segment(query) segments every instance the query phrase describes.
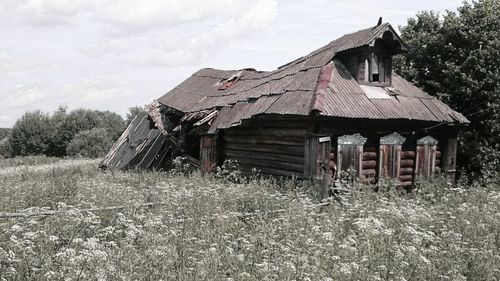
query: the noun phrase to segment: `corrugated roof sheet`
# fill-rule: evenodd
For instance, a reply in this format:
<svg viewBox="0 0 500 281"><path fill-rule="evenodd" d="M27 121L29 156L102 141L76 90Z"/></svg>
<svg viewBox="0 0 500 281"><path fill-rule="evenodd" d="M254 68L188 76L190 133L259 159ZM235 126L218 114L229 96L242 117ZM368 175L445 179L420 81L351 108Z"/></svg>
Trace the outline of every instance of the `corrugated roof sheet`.
<svg viewBox="0 0 500 281"><path fill-rule="evenodd" d="M213 122L210 130L226 128L240 124L244 120L260 114L277 114L306 115L310 114L315 97L314 93L322 70L327 64L333 69L326 96L322 94L322 115L329 116L352 118L385 119L404 119L443 122L468 122L466 118L435 98L430 96L398 75L393 74L391 88L386 90L392 99L369 99L342 63L334 58L338 52L356 48L370 44L376 37L392 27L387 23L345 35L316 50L273 71L263 72L244 68L238 81L225 90L219 90L220 84L239 71L233 70L201 69L168 93L159 98L158 102L185 112L194 112L216 108L220 108L217 118Z"/></svg>

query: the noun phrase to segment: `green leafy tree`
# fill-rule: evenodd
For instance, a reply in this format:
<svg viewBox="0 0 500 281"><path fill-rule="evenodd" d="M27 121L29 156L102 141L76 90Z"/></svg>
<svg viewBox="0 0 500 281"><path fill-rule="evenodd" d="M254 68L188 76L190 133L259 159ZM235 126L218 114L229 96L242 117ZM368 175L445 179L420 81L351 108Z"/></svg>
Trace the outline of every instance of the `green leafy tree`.
<svg viewBox="0 0 500 281"><path fill-rule="evenodd" d="M112 146L114 140L111 136L109 130L105 128L92 128L94 129L86 130L82 131L76 134L67 147L67 153L69 156L73 156L89 158L96 158L104 156Z"/></svg>
<svg viewBox="0 0 500 281"><path fill-rule="evenodd" d="M90 130L96 128L105 128L112 139L117 139L125 128L125 124L123 118L118 114L107 111L99 111L83 109L74 110L69 113L67 113L65 108L60 108L54 114L51 121L55 129L55 133L52 140L53 140L50 151L52 156L62 156L66 155L67 147L73 138L80 132Z"/></svg>
<svg viewBox="0 0 500 281"><path fill-rule="evenodd" d="M141 115L145 115L146 113L145 107L143 106L135 106L129 108L129 111L126 116L126 125L128 126L136 116Z"/></svg>
<svg viewBox="0 0 500 281"><path fill-rule="evenodd" d="M10 136L11 129L9 128L0 128L0 139L6 138L6 137Z"/></svg>
<svg viewBox="0 0 500 281"><path fill-rule="evenodd" d="M13 156L13 153L12 148L10 143L10 139L8 137L4 137L6 138L0 139L0 158L9 158Z"/></svg>
<svg viewBox="0 0 500 281"><path fill-rule="evenodd" d="M12 129L11 134L10 143L12 150L14 156L19 156L38 155L47 154L51 137L54 135L54 129L51 124L49 115L36 110L35 112L27 112L17 121Z"/></svg>
<svg viewBox="0 0 500 281"><path fill-rule="evenodd" d="M479 0L481 1L466 2L455 12L448 11L443 17L433 12L423 12L408 20L407 25L400 28L403 40L410 46L409 52L395 59L396 71L431 94L436 96L447 103L456 110L463 113L472 123L463 130L460 137L459 165L469 171L484 173L488 171L500 171L500 0Z"/></svg>

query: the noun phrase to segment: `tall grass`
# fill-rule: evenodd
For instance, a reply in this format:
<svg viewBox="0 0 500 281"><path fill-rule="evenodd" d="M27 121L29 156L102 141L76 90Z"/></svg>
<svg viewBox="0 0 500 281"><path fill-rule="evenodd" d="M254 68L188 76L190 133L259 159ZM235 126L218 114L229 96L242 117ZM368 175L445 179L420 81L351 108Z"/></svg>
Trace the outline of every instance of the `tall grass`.
<svg viewBox="0 0 500 281"><path fill-rule="evenodd" d="M273 180L257 179L241 183L197 174L183 175L175 173L98 172L96 160L66 160L44 165L5 167L0 164L0 212L33 212L48 209L68 211L53 216L0 219L0 280L267 280L496 280L500 274L500 193L497 185L453 188L438 180L421 184L417 192L404 196L393 189L383 192L365 192L342 195L341 203L336 201L329 206L313 207L317 202L307 189L307 185L294 182L277 185ZM76 212L82 208L114 206L129 206L121 211ZM149 202L167 203L150 207L136 207ZM257 214L253 216L240 216L250 212Z"/></svg>

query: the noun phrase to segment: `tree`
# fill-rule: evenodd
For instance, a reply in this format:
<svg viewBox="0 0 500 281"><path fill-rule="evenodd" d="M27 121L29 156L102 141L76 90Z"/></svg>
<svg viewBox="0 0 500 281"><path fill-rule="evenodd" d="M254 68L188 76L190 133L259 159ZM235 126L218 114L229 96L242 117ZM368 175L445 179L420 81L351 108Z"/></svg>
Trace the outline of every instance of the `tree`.
<svg viewBox="0 0 500 281"><path fill-rule="evenodd" d="M67 147L67 154L70 156L76 156L88 158L96 158L104 156L111 147L114 141L111 136L109 130L105 128L93 128L93 129L82 131L76 134Z"/></svg>
<svg viewBox="0 0 500 281"><path fill-rule="evenodd" d="M442 18L437 13L429 12L423 12L408 20L407 25L400 28L403 40L409 45L409 52L395 59L395 68L398 73L419 86L429 93L436 96L448 104L454 109L464 114L471 122L459 136L460 146L458 164L469 171L483 173L487 171L500 171L500 13L500 0L481 0L470 3L466 2L455 12L448 11Z"/></svg>
<svg viewBox="0 0 500 281"><path fill-rule="evenodd" d="M77 109L67 113L65 108L61 107L56 111L52 117L52 123L55 129L55 133L52 140L52 144L50 147L51 156L66 156L67 147L73 138L80 132L90 130L94 128L105 128L112 139L117 139L125 128L124 120L120 115L107 111L99 111L83 109Z"/></svg>
<svg viewBox="0 0 500 281"><path fill-rule="evenodd" d="M6 138L0 139L0 158L8 158L12 157L13 154L12 149L10 142L10 140L8 137L4 137Z"/></svg>
<svg viewBox="0 0 500 281"><path fill-rule="evenodd" d="M35 112L27 112L17 121L12 129L11 134L10 142L14 156L22 156L48 154L47 153L51 137L53 136L54 129L51 125L49 115L36 110Z"/></svg>
<svg viewBox="0 0 500 281"><path fill-rule="evenodd" d="M3 139L9 136L11 131L11 129L9 128L0 128L0 139Z"/></svg>
<svg viewBox="0 0 500 281"><path fill-rule="evenodd" d="M144 106L135 106L129 108L129 111L126 116L126 125L128 126L136 116L143 115L147 114Z"/></svg>

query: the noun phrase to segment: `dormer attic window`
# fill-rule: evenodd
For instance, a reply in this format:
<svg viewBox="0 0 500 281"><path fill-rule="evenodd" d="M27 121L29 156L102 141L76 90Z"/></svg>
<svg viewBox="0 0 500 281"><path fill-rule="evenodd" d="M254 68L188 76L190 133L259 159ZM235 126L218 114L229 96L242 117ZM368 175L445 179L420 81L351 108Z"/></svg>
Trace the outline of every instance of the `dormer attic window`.
<svg viewBox="0 0 500 281"><path fill-rule="evenodd" d="M390 85L391 81L391 75L392 69L391 57L387 55L385 56L375 52L370 54L365 58L363 67L364 69L364 78L366 78L361 81L372 83L376 85L385 86Z"/></svg>

